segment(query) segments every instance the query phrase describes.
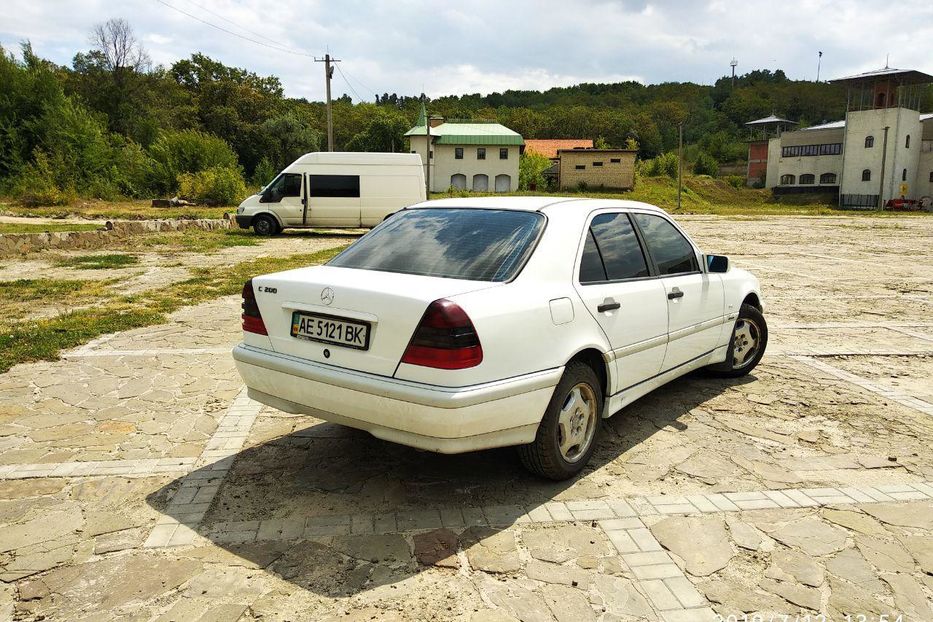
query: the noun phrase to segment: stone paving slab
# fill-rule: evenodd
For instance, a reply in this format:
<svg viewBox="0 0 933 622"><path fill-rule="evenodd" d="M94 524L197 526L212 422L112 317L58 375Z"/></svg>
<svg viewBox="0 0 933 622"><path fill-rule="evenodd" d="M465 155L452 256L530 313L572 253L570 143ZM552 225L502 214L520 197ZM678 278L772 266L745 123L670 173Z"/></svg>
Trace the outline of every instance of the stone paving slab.
<svg viewBox="0 0 933 622"><path fill-rule="evenodd" d="M905 620L932 620L933 582L933 456L928 452L933 429L923 384L900 368L923 370L933 338L933 287L930 283L932 222L857 218L736 220L687 216L685 226L706 249L731 255L735 266L759 269L774 345L752 377L731 383L692 375L655 392L607 421L592 465L574 482L548 484L525 475L509 449L444 457L387 444L355 431L262 407L247 400L226 353L239 336L236 296L182 310L166 325L104 337L66 354L62 361L17 367L0 380L0 618L92 620L110 619L417 620L657 620L666 622L776 613L791 615L904 613ZM893 271L898 253L914 258Z"/></svg>

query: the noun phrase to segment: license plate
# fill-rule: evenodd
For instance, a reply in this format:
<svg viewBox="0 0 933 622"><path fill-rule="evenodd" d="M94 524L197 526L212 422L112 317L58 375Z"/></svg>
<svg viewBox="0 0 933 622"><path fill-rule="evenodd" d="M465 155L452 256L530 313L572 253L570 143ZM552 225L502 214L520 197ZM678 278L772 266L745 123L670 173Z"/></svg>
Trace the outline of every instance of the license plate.
<svg viewBox="0 0 933 622"><path fill-rule="evenodd" d="M344 318L320 314L293 312L291 326L291 335L296 338L325 343L364 350L368 350L370 324L351 320Z"/></svg>

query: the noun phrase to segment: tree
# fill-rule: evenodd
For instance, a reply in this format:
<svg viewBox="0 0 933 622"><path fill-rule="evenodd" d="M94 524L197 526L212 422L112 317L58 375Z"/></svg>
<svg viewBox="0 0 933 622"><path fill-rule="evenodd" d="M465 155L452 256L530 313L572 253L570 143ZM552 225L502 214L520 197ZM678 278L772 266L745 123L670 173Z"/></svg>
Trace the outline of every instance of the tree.
<svg viewBox="0 0 933 622"><path fill-rule="evenodd" d="M550 159L538 153L526 151L520 158L519 163L519 190L545 190L547 183L544 172L553 165Z"/></svg>
<svg viewBox="0 0 933 622"><path fill-rule="evenodd" d="M130 24L120 17L94 26L89 40L93 48L89 52L76 54L73 60L73 69L80 78L77 90L91 107L105 114L110 129L128 136L132 135L135 122L145 108L138 99L143 83L142 75L149 70L151 63L149 56L136 37Z"/></svg>
<svg viewBox="0 0 933 622"><path fill-rule="evenodd" d="M94 26L91 36L91 43L101 55L104 67L109 71L116 73L125 71L140 72L148 71L151 61L149 56L136 38L132 28L128 22L121 18L115 18Z"/></svg>

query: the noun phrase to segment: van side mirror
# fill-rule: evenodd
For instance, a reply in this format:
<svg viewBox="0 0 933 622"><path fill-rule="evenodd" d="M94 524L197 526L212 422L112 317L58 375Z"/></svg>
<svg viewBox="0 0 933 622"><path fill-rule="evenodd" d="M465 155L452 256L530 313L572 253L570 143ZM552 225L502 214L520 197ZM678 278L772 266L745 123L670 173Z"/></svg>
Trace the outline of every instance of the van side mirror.
<svg viewBox="0 0 933 622"><path fill-rule="evenodd" d="M729 269L729 260L727 256L715 255L706 255L707 268L709 273L726 273Z"/></svg>

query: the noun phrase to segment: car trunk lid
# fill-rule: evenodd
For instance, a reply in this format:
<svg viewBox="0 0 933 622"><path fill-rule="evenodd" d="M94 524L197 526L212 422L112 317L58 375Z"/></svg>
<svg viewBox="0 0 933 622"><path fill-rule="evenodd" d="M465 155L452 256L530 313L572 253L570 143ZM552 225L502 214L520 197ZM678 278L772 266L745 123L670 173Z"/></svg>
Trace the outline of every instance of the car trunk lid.
<svg viewBox="0 0 933 622"><path fill-rule="evenodd" d="M345 368L387 376L393 375L425 310L435 300L464 293L497 286L501 283L455 279L327 266L317 266L257 277L252 280L257 302L273 348L277 352ZM368 326L368 343L363 344L361 339L345 344L326 343L293 336L293 326L303 333L326 339L339 339L345 329L348 336L359 337L360 325ZM319 322L324 331L320 335Z"/></svg>

